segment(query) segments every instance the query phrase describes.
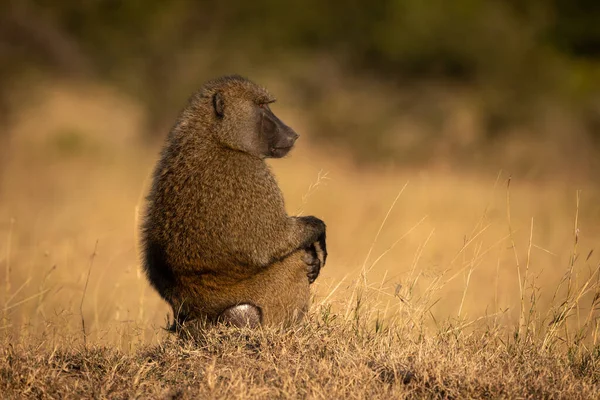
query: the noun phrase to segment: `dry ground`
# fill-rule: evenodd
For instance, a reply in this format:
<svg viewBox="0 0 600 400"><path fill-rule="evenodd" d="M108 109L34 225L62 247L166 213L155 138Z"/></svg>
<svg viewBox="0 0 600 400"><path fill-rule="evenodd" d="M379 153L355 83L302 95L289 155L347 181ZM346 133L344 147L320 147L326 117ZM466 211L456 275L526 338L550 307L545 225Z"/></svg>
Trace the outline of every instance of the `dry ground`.
<svg viewBox="0 0 600 400"><path fill-rule="evenodd" d="M316 283L312 318L294 332L246 332L211 330L191 341L178 342L163 332L169 310L146 283L137 258L137 226L157 148L145 148L139 141L141 115L138 108L107 88L48 86L40 103L19 115L0 181L0 295L4 304L0 321L0 391L6 397L133 397L310 398L421 397L593 398L600 389L599 300L600 191L588 178L531 180L510 166L493 174L456 171L449 169L361 169L331 149L315 149L304 136L290 158L271 162L292 213L316 214L327 222L330 260ZM302 133L301 110L281 110L289 123Z"/></svg>
<svg viewBox="0 0 600 400"><path fill-rule="evenodd" d="M467 335L454 331L428 338L414 339L401 329L375 331L359 329L347 321L326 321L319 317L293 332L210 330L195 341L179 343L171 340L152 346L143 346L133 353L122 352L110 346L58 344L54 347L18 346L4 347L0 353L2 382L0 388L5 397L66 398L266 398L496 398L595 398L599 388L598 355L572 356L559 352L540 350L535 343L507 345L509 338L495 332Z"/></svg>

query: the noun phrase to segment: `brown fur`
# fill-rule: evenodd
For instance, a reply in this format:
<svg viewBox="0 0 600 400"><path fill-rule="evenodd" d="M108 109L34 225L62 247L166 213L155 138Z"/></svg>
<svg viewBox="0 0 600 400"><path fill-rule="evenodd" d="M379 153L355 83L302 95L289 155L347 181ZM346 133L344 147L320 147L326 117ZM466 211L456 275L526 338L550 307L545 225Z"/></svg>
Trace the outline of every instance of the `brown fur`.
<svg viewBox="0 0 600 400"><path fill-rule="evenodd" d="M146 272L151 283L171 306L178 321L201 319L216 321L227 308L243 303L255 305L261 310L263 324L291 323L301 317L308 307L309 281L307 277L306 250L316 241L323 250L319 257L319 268L325 261L325 224L315 217L288 217L281 192L264 159L268 157L281 157L289 151L297 135L274 116L265 104L273 101L272 96L263 88L243 78L233 76L210 81L193 96L170 133L155 172L143 232Z"/></svg>

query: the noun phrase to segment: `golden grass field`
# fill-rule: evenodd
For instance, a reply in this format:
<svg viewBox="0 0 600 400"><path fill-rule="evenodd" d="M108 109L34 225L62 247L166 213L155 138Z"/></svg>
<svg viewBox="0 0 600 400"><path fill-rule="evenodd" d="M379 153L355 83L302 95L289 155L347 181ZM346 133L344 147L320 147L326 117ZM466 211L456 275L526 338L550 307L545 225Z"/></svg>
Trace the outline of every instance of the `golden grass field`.
<svg viewBox="0 0 600 400"><path fill-rule="evenodd" d="M600 349L599 344L600 186L587 177L530 179L510 166L496 172L455 170L448 168L371 168L354 166L344 154L328 148L316 148L306 133L288 158L270 162L286 198L289 213L315 214L327 222L330 258L314 286L313 312L307 324L292 333L212 331L190 343L179 344L164 332L169 308L147 284L138 260L138 226L150 174L159 148L140 144L142 110L115 92L99 86L47 85L37 104L23 110L16 121L0 184L0 295L4 304L0 330L4 350L0 351L0 391L13 398L24 397L260 398L471 397L592 398L600 389ZM302 134L301 110L283 110L284 119Z"/></svg>

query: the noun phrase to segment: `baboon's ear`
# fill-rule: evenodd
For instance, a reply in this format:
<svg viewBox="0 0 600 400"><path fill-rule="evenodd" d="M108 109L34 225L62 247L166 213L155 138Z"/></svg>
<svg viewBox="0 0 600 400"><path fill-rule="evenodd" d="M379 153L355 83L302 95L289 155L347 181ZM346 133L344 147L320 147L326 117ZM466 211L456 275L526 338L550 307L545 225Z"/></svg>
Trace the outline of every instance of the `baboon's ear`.
<svg viewBox="0 0 600 400"><path fill-rule="evenodd" d="M216 113L218 117L222 118L224 115L224 102L222 94L220 92L216 92L213 96L213 106Z"/></svg>

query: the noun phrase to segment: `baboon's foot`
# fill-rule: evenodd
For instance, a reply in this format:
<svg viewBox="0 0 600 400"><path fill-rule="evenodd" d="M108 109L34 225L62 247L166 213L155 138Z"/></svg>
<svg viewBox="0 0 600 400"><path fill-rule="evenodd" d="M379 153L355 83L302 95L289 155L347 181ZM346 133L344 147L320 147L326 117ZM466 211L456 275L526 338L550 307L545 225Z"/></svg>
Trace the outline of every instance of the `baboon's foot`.
<svg viewBox="0 0 600 400"><path fill-rule="evenodd" d="M324 255L317 250L317 244L313 244L308 248L305 251L303 258L304 263L306 264L307 271L307 275L310 285L316 280L319 275L324 261L323 256Z"/></svg>
<svg viewBox="0 0 600 400"><path fill-rule="evenodd" d="M235 327L240 327L256 328L260 326L262 321L262 312L260 308L251 304L241 304L227 308L220 316L218 320Z"/></svg>

